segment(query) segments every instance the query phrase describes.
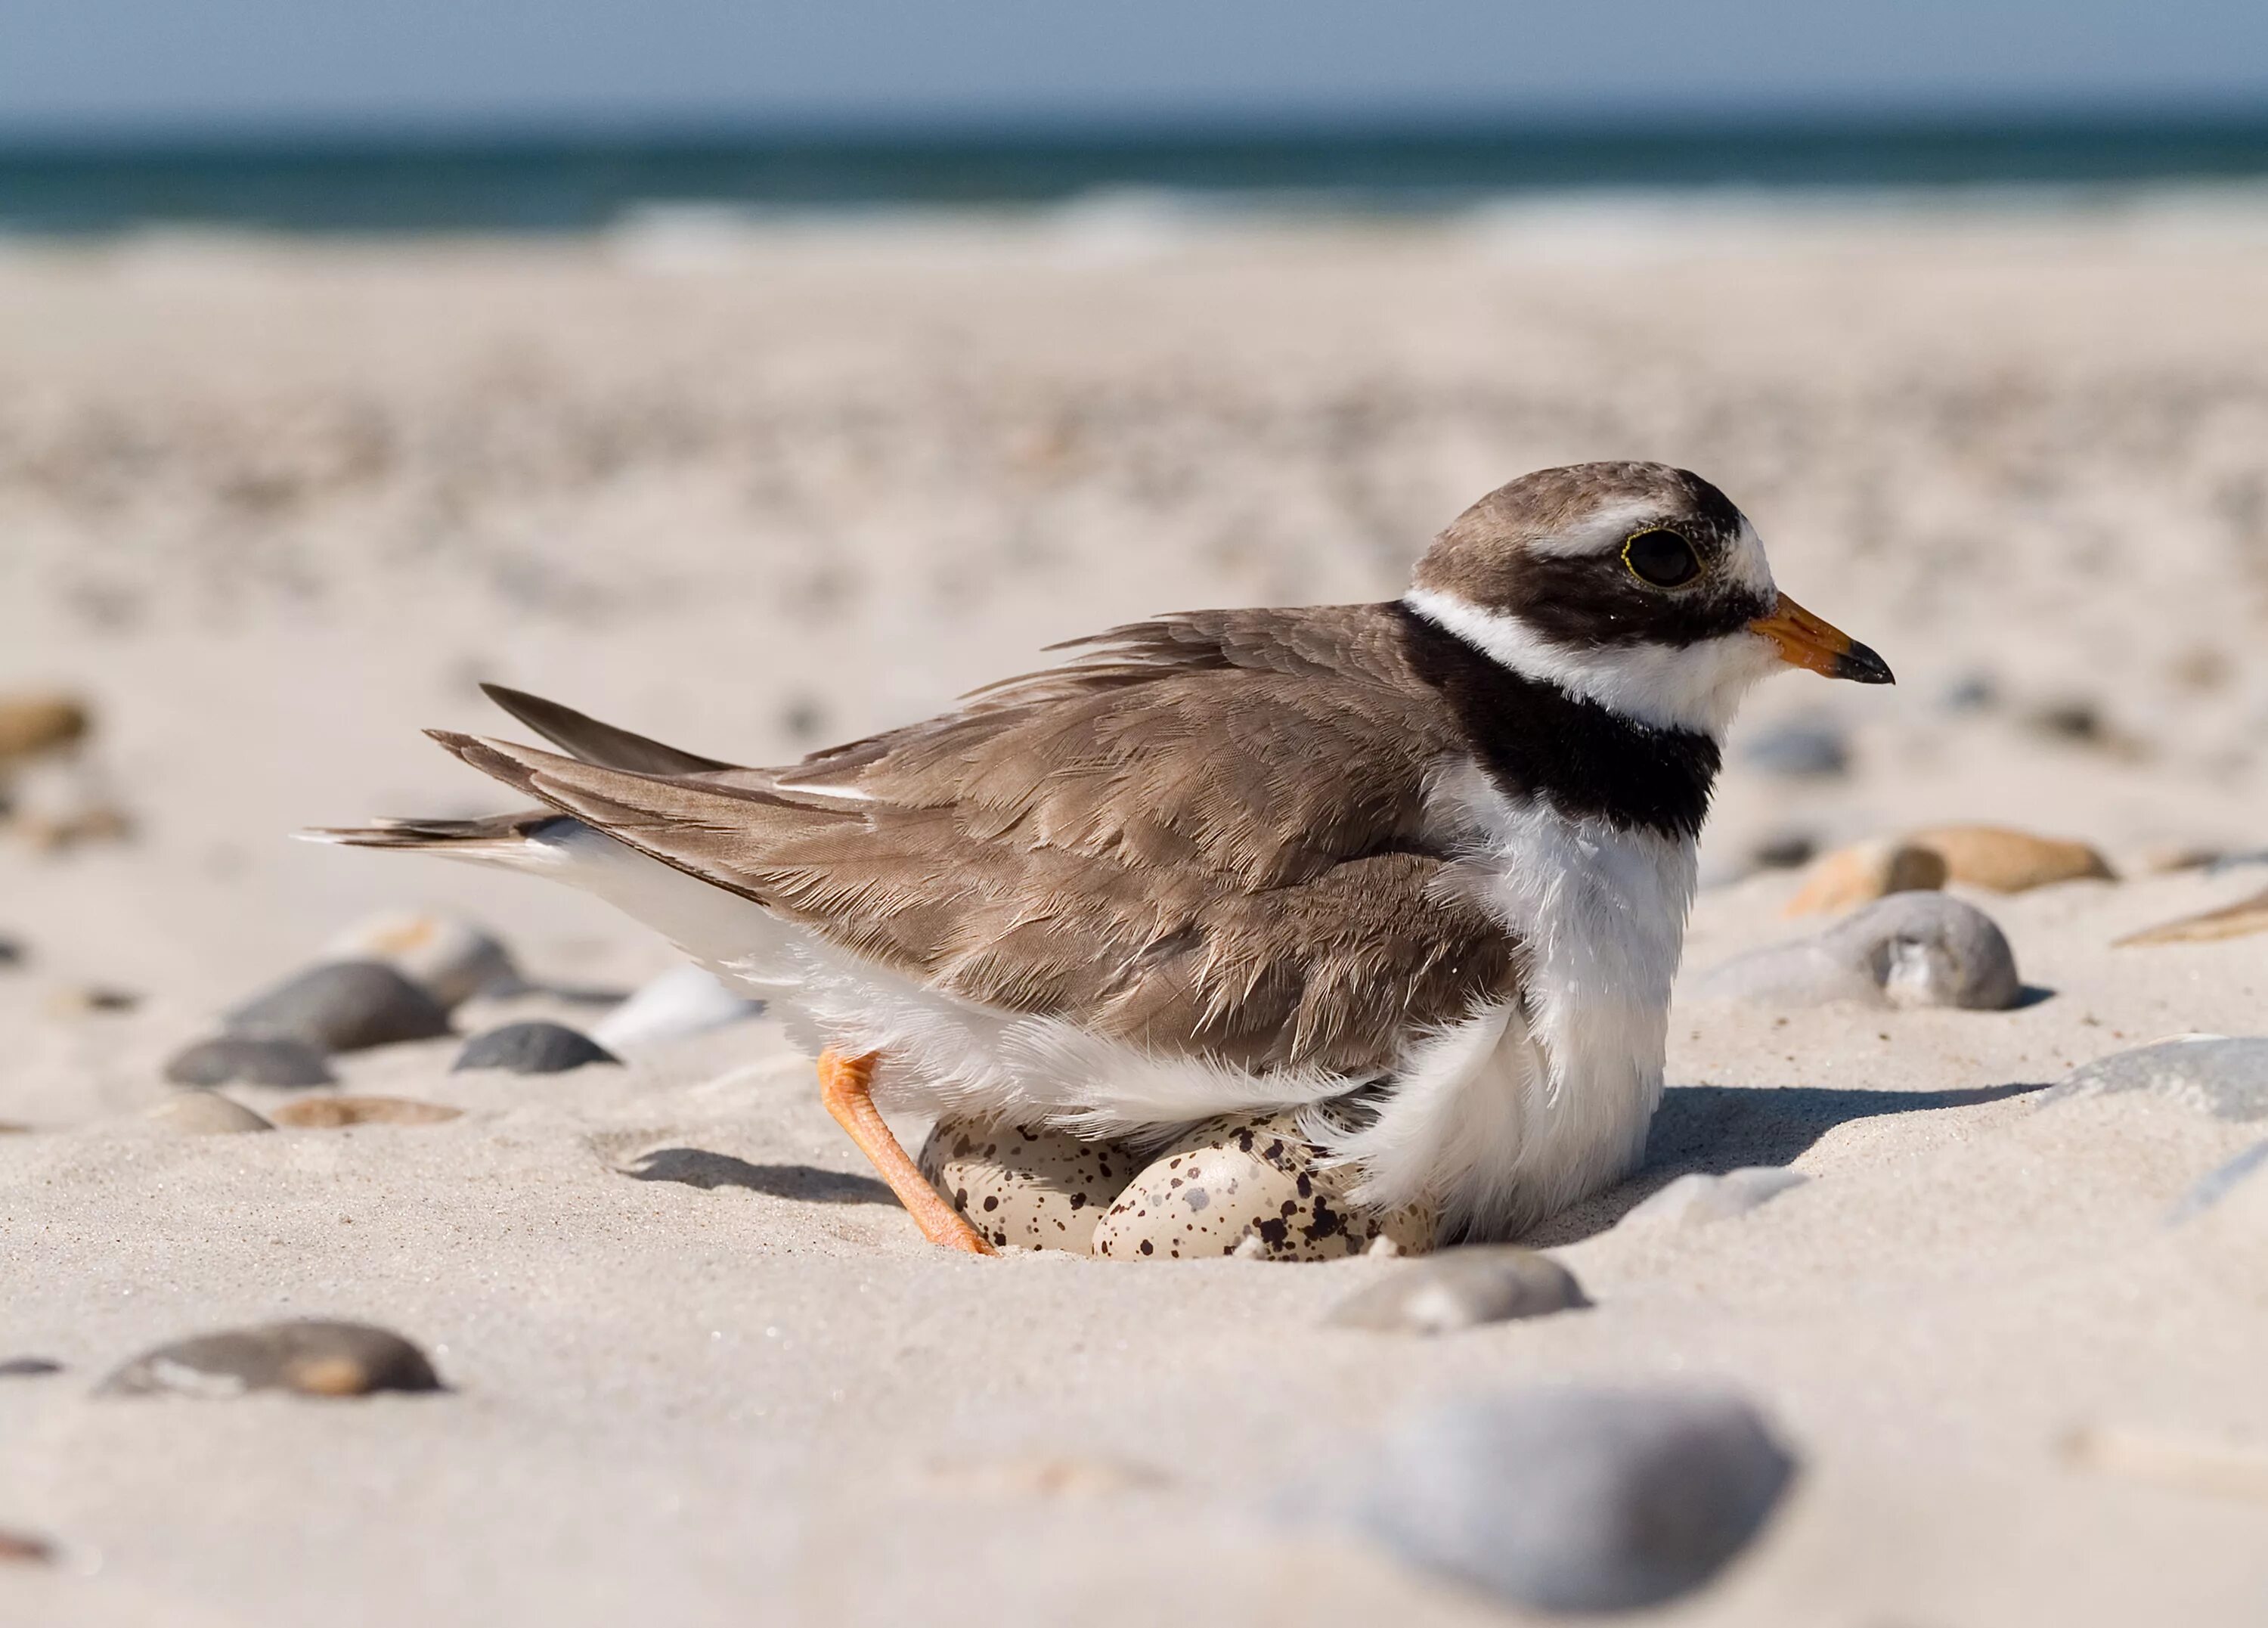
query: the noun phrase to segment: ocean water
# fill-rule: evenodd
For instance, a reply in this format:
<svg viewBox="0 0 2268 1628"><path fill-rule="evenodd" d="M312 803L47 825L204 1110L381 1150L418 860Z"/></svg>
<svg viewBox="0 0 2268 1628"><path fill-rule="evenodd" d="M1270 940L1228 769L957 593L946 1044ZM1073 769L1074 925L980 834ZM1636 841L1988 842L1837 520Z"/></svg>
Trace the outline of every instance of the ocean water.
<svg viewBox="0 0 2268 1628"><path fill-rule="evenodd" d="M751 218L901 210L1027 213L1130 191L1204 208L1293 214L1423 215L1563 195L1673 196L2029 195L2082 206L2168 186L2268 182L2268 111L2255 118L1702 127L1631 131L1534 129L1263 133L1160 132L799 136L720 133L678 136L213 141L84 146L0 144L0 232L93 236L166 225L318 233L432 232L575 233L607 229L659 206L737 211Z"/></svg>

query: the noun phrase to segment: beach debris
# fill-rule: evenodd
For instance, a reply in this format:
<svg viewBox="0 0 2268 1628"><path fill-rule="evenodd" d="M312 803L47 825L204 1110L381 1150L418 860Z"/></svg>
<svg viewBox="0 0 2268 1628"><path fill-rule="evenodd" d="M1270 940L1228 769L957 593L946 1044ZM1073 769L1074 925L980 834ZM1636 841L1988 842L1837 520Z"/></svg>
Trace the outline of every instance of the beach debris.
<svg viewBox="0 0 2268 1628"><path fill-rule="evenodd" d="M78 745L92 730L92 714L86 703L75 696L59 693L0 696L0 774L28 761Z"/></svg>
<svg viewBox="0 0 2268 1628"><path fill-rule="evenodd" d="M2268 1140L2255 1144L2220 1166L2192 1185L2169 1212L2166 1223L2170 1226L2180 1226L2209 1210L2264 1168L2268 1168Z"/></svg>
<svg viewBox="0 0 2268 1628"><path fill-rule="evenodd" d="M917 1155L922 1174L995 1246L1019 1245L1087 1253L1096 1224L1147 1161L1123 1142L1084 1139L1062 1130L1026 1128L946 1118L937 1122Z"/></svg>
<svg viewBox="0 0 2268 1628"><path fill-rule="evenodd" d="M1847 774L1851 759L1844 732L1832 723L1814 720L1781 723L1752 738L1742 749L1742 761L1764 771L1786 778L1835 778Z"/></svg>
<svg viewBox="0 0 2268 1628"><path fill-rule="evenodd" d="M2268 865L2268 847L2223 852L2215 856L2205 867L2208 875L2219 875L2241 867Z"/></svg>
<svg viewBox="0 0 2268 1628"><path fill-rule="evenodd" d="M1340 1302L1325 1318L1333 1326L1432 1336L1491 1323L1586 1308L1591 1305L1572 1271L1545 1255L1512 1244L1455 1247L1396 1269L1389 1276Z"/></svg>
<svg viewBox="0 0 2268 1628"><path fill-rule="evenodd" d="M2087 697L2067 696L2047 700L2024 711L2021 720L2027 730L2043 738L2080 745L2102 745L2114 738L2097 703Z"/></svg>
<svg viewBox="0 0 2268 1628"><path fill-rule="evenodd" d="M2154 844L2139 852L2135 867L2145 874L2161 875L2208 868L2217 864L2223 857L2223 850L2207 845L2182 843Z"/></svg>
<svg viewBox="0 0 2268 1628"><path fill-rule="evenodd" d="M577 1029L549 1020L524 1020L503 1025L474 1035L467 1041L451 1066L453 1072L497 1069L520 1074L556 1074L591 1064L619 1064L620 1059Z"/></svg>
<svg viewBox="0 0 2268 1628"><path fill-rule="evenodd" d="M0 1564L45 1564L52 1562L55 1557L54 1547L48 1540L19 1530L0 1529Z"/></svg>
<svg viewBox="0 0 2268 1628"><path fill-rule="evenodd" d="M36 1357L20 1357L0 1360L0 1378L23 1378L48 1376L63 1371L63 1365L52 1359Z"/></svg>
<svg viewBox="0 0 2268 1628"><path fill-rule="evenodd" d="M686 963L664 973L646 983L593 1027L590 1035L597 1043L617 1054L709 1031L761 1013L763 1004L735 993L703 968Z"/></svg>
<svg viewBox="0 0 2268 1628"><path fill-rule="evenodd" d="M4 935L0 935L0 970L13 969L24 964L27 958L27 954L20 941Z"/></svg>
<svg viewBox="0 0 2268 1628"><path fill-rule="evenodd" d="M68 984L49 991L41 1005L50 1016L70 1019L99 1015L114 1015L130 1012L140 1005L142 998L135 992L103 985Z"/></svg>
<svg viewBox="0 0 2268 1628"><path fill-rule="evenodd" d="M327 960L378 961L392 966L447 1011L482 993L516 989L521 982L508 951L501 940L468 919L429 910L395 910L368 917L342 932L323 947Z"/></svg>
<svg viewBox="0 0 2268 1628"><path fill-rule="evenodd" d="M1783 1167L1745 1167L1719 1175L1696 1172L1682 1175L1635 1206L1623 1218L1622 1226L1697 1227L1746 1213L1785 1192L1807 1182L1808 1176Z"/></svg>
<svg viewBox="0 0 2268 1628"><path fill-rule="evenodd" d="M1897 841L1873 840L1834 851L1816 860L1801 888L1783 909L1786 917L1841 911L1899 893L1941 889L1949 873L1944 858L1932 850Z"/></svg>
<svg viewBox="0 0 2268 1628"><path fill-rule="evenodd" d="M1948 684L1940 696L1938 704L1940 709L1948 712L1960 713L1982 711L1998 704L2001 697L1998 681L1989 672L1975 671L1956 677Z"/></svg>
<svg viewBox="0 0 2268 1628"><path fill-rule="evenodd" d="M305 1042L280 1035L224 1035L195 1042L174 1054L164 1066L164 1078L177 1085L204 1088L236 1082L286 1088L329 1084L335 1079L324 1052Z"/></svg>
<svg viewBox="0 0 2268 1628"><path fill-rule="evenodd" d="M278 1389L318 1397L357 1396L383 1390L420 1392L439 1389L439 1381L425 1355L414 1344L387 1330L362 1323L298 1319L214 1333L160 1346L130 1361L100 1383L98 1395L136 1395L166 1392L210 1397L232 1396L257 1390Z"/></svg>
<svg viewBox="0 0 2268 1628"><path fill-rule="evenodd" d="M2222 1120L2242 1122L2268 1117L2268 1037L2201 1035L2169 1040L2116 1053L2082 1065L2038 1098L2043 1109L2066 1101L2101 1095L2147 1092Z"/></svg>
<svg viewBox="0 0 2268 1628"><path fill-rule="evenodd" d="M350 1051L449 1035L449 1015L431 996L388 963L374 961L337 961L315 964L225 1013L224 1022L230 1033L292 1038L328 1051Z"/></svg>
<svg viewBox="0 0 2268 1628"><path fill-rule="evenodd" d="M2152 945L2183 942L2214 942L2268 931L2268 889L2233 903L2131 933L2114 940L2117 947Z"/></svg>
<svg viewBox="0 0 2268 1628"><path fill-rule="evenodd" d="M1705 1583L1757 1536L1786 1491L1797 1466L1755 1409L1736 1395L1705 1390L1568 1389L1440 1403L1405 1418L1389 1436L1358 1499L1361 1525L1403 1560L1521 1605L1547 1611L1599 1612L1635 1609L1670 1600Z"/></svg>
<svg viewBox="0 0 2268 1628"><path fill-rule="evenodd" d="M1766 870L1785 870L1800 868L1811 863L1818 853L1817 840L1807 831L1788 830L1773 833L1759 839L1749 848L1748 857L1753 868Z"/></svg>
<svg viewBox="0 0 2268 1628"><path fill-rule="evenodd" d="M2047 885L2077 880L2117 880L2115 872L2099 851L2083 842L2040 836L2014 829L1984 825L1948 825L1911 832L1902 839L1905 843L1932 851L1944 859L1949 881L2000 893L2016 893Z"/></svg>
<svg viewBox="0 0 2268 1628"><path fill-rule="evenodd" d="M2005 1009L2018 1000L2022 990L2011 947L1992 920L1977 908L1939 892L1900 893L1867 906L1815 937L1759 949L1723 963L1698 981L1696 992L1704 998L1799 1007L1845 1000L1879 1006Z"/></svg>
<svg viewBox="0 0 2268 1628"><path fill-rule="evenodd" d="M1262 1258L1278 1261L1339 1259L1361 1253L1374 1237L1388 1233L1413 1251L1431 1248L1432 1219L1409 1210L1383 1215L1351 1204L1346 1196L1358 1178L1351 1169L1325 1164L1289 1112L1270 1118L1219 1117L1198 1125L1161 1152L1127 1185L1094 1227L1090 1252L1108 1258L1194 1258L1234 1255L1248 1235L1258 1239Z"/></svg>
<svg viewBox="0 0 2268 1628"><path fill-rule="evenodd" d="M271 1121L279 1127L306 1129L333 1129L367 1124L423 1125L444 1123L462 1116L462 1109L442 1104L396 1097L375 1095L334 1095L306 1098L284 1103L272 1112Z"/></svg>
<svg viewBox="0 0 2268 1628"><path fill-rule="evenodd" d="M217 1092L206 1090L180 1091L145 1111L143 1118L170 1131L184 1135L207 1135L267 1131L274 1128L270 1121L253 1110Z"/></svg>
<svg viewBox="0 0 2268 1628"><path fill-rule="evenodd" d="M53 854L88 843L124 841L135 834L132 818L114 805L93 801L62 813L19 813L13 821L13 830L36 851Z"/></svg>
<svg viewBox="0 0 2268 1628"><path fill-rule="evenodd" d="M2198 1441L2126 1426L2095 1425L2074 1430L2061 1442L2062 1456L2072 1467L2187 1492L2257 1503L2268 1503L2268 1453L2226 1443Z"/></svg>

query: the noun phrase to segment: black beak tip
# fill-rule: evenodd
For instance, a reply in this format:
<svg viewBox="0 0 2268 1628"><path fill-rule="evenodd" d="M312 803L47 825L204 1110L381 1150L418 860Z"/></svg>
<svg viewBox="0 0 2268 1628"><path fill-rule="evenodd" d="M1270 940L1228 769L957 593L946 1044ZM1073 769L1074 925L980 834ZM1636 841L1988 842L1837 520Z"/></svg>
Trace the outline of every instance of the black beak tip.
<svg viewBox="0 0 2268 1628"><path fill-rule="evenodd" d="M1870 647L1855 642L1837 658L1833 674L1836 678L1869 684L1895 684L1895 676L1886 662Z"/></svg>

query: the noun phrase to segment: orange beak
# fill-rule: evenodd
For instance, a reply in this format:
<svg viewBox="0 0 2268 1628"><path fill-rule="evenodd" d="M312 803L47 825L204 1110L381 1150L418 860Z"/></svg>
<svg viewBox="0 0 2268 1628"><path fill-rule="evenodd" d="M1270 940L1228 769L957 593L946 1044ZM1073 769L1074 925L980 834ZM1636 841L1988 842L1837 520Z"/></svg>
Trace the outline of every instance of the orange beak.
<svg viewBox="0 0 2268 1628"><path fill-rule="evenodd" d="M1831 677L1866 683L1894 683L1894 674L1878 653L1809 612L1782 593L1772 614L1749 623L1749 630L1771 641L1785 663Z"/></svg>

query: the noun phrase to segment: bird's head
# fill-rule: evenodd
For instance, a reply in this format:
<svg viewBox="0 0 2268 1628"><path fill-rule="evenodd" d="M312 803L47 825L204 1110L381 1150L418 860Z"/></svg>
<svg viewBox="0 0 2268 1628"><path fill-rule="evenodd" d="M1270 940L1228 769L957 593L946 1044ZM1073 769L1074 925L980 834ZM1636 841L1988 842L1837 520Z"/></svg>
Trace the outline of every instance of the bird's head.
<svg viewBox="0 0 2268 1628"><path fill-rule="evenodd" d="M1869 684L1895 681L1882 659L1778 592L1754 527L1715 486L1687 471L1649 462L1601 462L1542 470L1510 483L1476 502L1440 534L1419 563L1406 602L1413 610L1523 675L1550 682L1639 723L1721 737L1748 689L1784 665Z"/></svg>

